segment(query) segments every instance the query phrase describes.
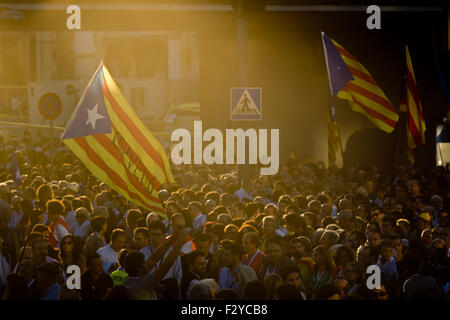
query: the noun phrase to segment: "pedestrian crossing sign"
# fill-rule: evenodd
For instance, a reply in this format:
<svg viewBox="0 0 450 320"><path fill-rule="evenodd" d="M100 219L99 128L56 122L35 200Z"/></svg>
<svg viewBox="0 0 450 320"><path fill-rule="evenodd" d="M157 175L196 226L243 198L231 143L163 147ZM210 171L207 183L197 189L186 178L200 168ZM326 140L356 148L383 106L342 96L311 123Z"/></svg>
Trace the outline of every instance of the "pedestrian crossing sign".
<svg viewBox="0 0 450 320"><path fill-rule="evenodd" d="M262 120L262 108L261 104L262 100L262 88L231 88L231 120L237 120L241 121L252 120Z"/></svg>

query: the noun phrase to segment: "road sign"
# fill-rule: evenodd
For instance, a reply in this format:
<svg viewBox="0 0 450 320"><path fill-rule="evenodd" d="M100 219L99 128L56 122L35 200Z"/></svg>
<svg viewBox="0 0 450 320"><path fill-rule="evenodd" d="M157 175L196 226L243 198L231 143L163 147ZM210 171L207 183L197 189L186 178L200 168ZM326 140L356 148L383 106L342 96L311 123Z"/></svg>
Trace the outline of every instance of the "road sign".
<svg viewBox="0 0 450 320"><path fill-rule="evenodd" d="M57 118L60 114L62 110L62 104L61 100L57 94L52 92L50 92L45 94L40 98L39 103L39 110L41 115L45 118L49 120L53 120Z"/></svg>
<svg viewBox="0 0 450 320"><path fill-rule="evenodd" d="M262 88L231 88L231 120L245 121L248 120L262 120Z"/></svg>

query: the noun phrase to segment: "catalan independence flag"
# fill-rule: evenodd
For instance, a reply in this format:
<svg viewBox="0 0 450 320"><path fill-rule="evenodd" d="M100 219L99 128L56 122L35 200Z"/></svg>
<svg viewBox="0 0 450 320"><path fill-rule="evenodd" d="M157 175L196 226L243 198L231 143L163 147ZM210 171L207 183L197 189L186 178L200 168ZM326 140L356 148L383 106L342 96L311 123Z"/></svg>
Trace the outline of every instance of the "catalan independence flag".
<svg viewBox="0 0 450 320"><path fill-rule="evenodd" d="M407 153L410 161L414 164L414 158L413 151L416 147L425 143L425 132L426 128L423 116L421 103L418 92L417 85L412 64L411 58L409 53L408 46L406 46L406 100L408 117L407 118L407 130L406 134L407 138Z"/></svg>
<svg viewBox="0 0 450 320"><path fill-rule="evenodd" d="M79 102L61 136L62 140L85 165L93 175L126 198L140 206L159 213L165 216L158 194L161 185L174 182L170 167L169 161L162 146L158 141L140 120L119 89L105 65L101 62Z"/></svg>
<svg viewBox="0 0 450 320"><path fill-rule="evenodd" d="M353 111L358 112L363 114L380 129L388 133L393 131L398 121L399 117L398 113L384 93L364 66L353 56L345 49L335 41L331 39L324 33L321 33L326 51L329 55L334 51L339 55L344 63L339 69L345 68L347 73L351 75L351 79L346 82L345 87L334 93L339 98L348 100L351 106ZM332 66L328 65L328 69L333 70Z"/></svg>

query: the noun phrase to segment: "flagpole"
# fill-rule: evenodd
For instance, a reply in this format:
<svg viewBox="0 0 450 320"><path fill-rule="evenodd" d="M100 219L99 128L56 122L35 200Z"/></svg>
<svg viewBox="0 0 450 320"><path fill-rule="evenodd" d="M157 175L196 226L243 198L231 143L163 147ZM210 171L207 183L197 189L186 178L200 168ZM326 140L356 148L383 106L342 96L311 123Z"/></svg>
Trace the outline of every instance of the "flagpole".
<svg viewBox="0 0 450 320"><path fill-rule="evenodd" d="M327 70L328 79L329 85L329 91L330 109L332 121L336 122L337 131L340 148L340 152L341 154L343 167L346 183L347 191L348 191L352 208L354 208L354 203L349 180L348 173L345 167L344 159L343 146L339 126L337 123L336 111L333 100L332 84L331 80L329 67L328 58L324 41L324 32L321 32L322 37L322 41ZM353 213L354 222L355 226L355 231L357 231L356 215L357 214Z"/></svg>
<svg viewBox="0 0 450 320"><path fill-rule="evenodd" d="M440 144L441 143L437 142L438 147L441 159L442 165L443 166L445 167L444 161L441 148L440 145Z"/></svg>

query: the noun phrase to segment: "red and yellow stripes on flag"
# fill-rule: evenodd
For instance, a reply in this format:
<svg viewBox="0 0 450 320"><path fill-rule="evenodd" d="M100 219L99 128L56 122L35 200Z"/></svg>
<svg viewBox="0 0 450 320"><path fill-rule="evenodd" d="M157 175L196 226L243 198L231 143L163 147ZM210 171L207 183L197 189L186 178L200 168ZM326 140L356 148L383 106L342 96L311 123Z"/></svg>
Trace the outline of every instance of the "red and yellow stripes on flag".
<svg viewBox="0 0 450 320"><path fill-rule="evenodd" d="M336 95L340 98L348 100L351 106L353 111L362 113L373 123L380 129L390 134L394 130L399 118L397 110L393 106L382 90L377 84L365 67L357 60L345 49L336 42L332 40L338 51L352 75L354 80L347 82L346 87Z"/></svg>
<svg viewBox="0 0 450 320"><path fill-rule="evenodd" d="M103 86L103 95L112 129L112 134L100 134L63 140L66 144L86 166L92 174L118 192L126 198L140 206L156 212L165 217L164 211L158 193L161 185L174 182L170 167L169 161L162 146L158 141L140 120L121 92L105 66L103 64L102 69L104 81Z"/></svg>
<svg viewBox="0 0 450 320"><path fill-rule="evenodd" d="M425 132L426 128L423 116L421 102L419 96L411 58L409 52L408 46L406 46L406 69L407 73L406 86L406 100L408 116L407 119L407 153L410 161L414 164L414 155L412 151L416 147L425 143Z"/></svg>
<svg viewBox="0 0 450 320"><path fill-rule="evenodd" d="M331 166L336 165L337 155L338 150L339 152L339 134L337 124L336 122L332 120L331 113L329 109L328 116L328 164L329 168Z"/></svg>

